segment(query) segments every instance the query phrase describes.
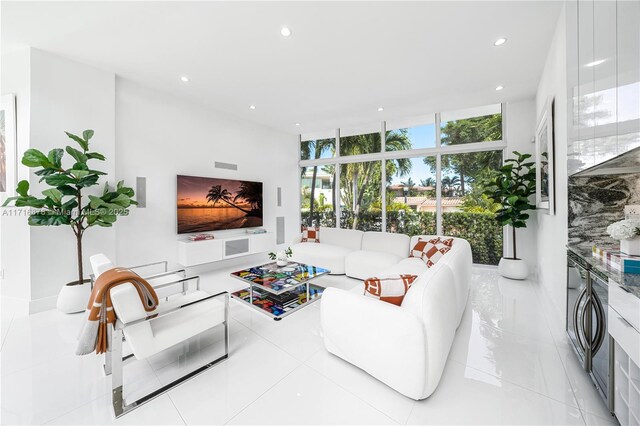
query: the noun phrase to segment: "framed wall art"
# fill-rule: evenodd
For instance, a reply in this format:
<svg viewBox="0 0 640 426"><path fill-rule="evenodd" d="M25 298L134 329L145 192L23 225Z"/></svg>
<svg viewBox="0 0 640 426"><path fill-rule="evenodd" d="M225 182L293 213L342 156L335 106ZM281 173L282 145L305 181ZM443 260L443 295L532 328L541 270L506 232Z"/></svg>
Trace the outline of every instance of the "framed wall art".
<svg viewBox="0 0 640 426"><path fill-rule="evenodd" d="M539 123L536 129L535 142L536 178L536 207L539 209L546 209L550 215L555 215L555 155L554 120L554 113L555 101L552 99L546 103L541 115Z"/></svg>
<svg viewBox="0 0 640 426"><path fill-rule="evenodd" d="M16 109L16 99L14 94L9 94L0 96L0 193L6 193L13 194L16 186L17 166Z"/></svg>

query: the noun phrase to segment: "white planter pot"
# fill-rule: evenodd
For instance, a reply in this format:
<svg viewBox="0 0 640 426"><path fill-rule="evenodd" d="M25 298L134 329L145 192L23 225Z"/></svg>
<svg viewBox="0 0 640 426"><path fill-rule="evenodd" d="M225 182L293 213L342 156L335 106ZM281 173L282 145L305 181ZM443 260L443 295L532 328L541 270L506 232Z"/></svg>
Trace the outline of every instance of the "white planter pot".
<svg viewBox="0 0 640 426"><path fill-rule="evenodd" d="M621 240L620 243L620 251L625 254L635 256L640 256L640 238L636 237L637 238Z"/></svg>
<svg viewBox="0 0 640 426"><path fill-rule="evenodd" d="M70 285L78 282L71 283L64 285L59 294L57 300L57 309L62 312L68 314L82 312L86 310L91 292L90 280L86 280L82 284Z"/></svg>
<svg viewBox="0 0 640 426"><path fill-rule="evenodd" d="M528 268L525 262L521 259L515 259L501 258L498 268L500 275L506 278L517 280L525 280L528 276Z"/></svg>
<svg viewBox="0 0 640 426"><path fill-rule="evenodd" d="M277 266L283 267L287 265L289 263L285 260L277 260L276 262Z"/></svg>

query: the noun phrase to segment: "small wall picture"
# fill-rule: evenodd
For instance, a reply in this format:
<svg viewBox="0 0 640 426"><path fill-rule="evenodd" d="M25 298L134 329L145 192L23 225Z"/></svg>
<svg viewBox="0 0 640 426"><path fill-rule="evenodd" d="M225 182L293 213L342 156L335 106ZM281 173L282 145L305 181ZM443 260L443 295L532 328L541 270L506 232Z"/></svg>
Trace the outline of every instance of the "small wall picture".
<svg viewBox="0 0 640 426"><path fill-rule="evenodd" d="M550 215L555 215L555 170L554 149L555 145L554 134L554 126L553 124L555 101L552 99L545 104L536 132L535 140L536 148L535 156L536 162L536 207L539 209L546 209Z"/></svg>
<svg viewBox="0 0 640 426"><path fill-rule="evenodd" d="M2 95L0 99L0 193L11 193L15 190L17 165L16 154L16 101L14 95L11 94L7 95Z"/></svg>

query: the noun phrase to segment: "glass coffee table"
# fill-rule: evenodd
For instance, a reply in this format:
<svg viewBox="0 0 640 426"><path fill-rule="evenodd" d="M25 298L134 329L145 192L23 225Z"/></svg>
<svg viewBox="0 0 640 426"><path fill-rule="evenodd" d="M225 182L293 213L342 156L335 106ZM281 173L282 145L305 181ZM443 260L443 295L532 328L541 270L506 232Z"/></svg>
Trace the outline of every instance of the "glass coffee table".
<svg viewBox="0 0 640 426"><path fill-rule="evenodd" d="M279 320L305 306L319 300L325 288L310 282L315 279L330 272L329 270L296 262L292 262L284 266L277 266L275 262L262 265L231 273L232 277L242 280L249 288L231 293L232 297L248 305L273 318Z"/></svg>

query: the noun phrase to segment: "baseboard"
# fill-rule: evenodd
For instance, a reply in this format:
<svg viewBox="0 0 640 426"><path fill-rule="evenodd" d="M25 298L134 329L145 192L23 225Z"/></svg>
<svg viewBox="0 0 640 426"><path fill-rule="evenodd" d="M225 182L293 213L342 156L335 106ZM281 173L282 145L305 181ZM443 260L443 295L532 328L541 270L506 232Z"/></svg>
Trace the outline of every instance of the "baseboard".
<svg viewBox="0 0 640 426"><path fill-rule="evenodd" d="M56 308L57 296L51 296L42 298L29 301L29 314L33 314L49 310Z"/></svg>

